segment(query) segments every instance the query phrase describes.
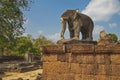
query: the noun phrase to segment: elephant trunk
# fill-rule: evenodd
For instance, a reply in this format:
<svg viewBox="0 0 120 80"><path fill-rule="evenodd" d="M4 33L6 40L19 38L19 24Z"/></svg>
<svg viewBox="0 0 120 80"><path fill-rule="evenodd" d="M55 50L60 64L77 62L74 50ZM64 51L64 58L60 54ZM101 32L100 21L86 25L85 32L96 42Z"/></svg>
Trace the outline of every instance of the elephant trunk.
<svg viewBox="0 0 120 80"><path fill-rule="evenodd" d="M61 35L61 39L64 39L64 35L66 28L66 23L67 21L62 18L61 19L62 28Z"/></svg>

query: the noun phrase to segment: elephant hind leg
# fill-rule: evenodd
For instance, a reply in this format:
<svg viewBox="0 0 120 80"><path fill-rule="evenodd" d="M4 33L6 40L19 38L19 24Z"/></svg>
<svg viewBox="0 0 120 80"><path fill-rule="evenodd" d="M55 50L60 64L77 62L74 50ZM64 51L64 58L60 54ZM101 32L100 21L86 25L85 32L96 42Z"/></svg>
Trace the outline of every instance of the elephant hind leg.
<svg viewBox="0 0 120 80"><path fill-rule="evenodd" d="M93 40L92 33L93 32L89 32L88 35L87 41L88 39L88 41L92 41Z"/></svg>
<svg viewBox="0 0 120 80"><path fill-rule="evenodd" d="M86 39L86 34L85 33L81 31L82 39L80 40L85 41Z"/></svg>
<svg viewBox="0 0 120 80"><path fill-rule="evenodd" d="M85 41L92 41L93 40L92 36L93 35L88 32L86 31L82 33L82 40Z"/></svg>
<svg viewBox="0 0 120 80"><path fill-rule="evenodd" d="M93 29L92 28L89 32L89 38L92 42L93 38L93 34L92 36Z"/></svg>

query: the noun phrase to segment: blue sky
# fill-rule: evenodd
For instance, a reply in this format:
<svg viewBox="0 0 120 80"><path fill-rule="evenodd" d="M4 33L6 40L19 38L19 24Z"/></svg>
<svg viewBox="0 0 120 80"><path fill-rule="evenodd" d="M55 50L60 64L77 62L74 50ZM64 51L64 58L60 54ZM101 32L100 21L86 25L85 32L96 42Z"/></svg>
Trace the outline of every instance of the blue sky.
<svg viewBox="0 0 120 80"><path fill-rule="evenodd" d="M118 37L120 40L120 0L34 0L34 4L33 2L30 6L30 11L24 11L24 14L27 20L26 21L24 25L25 29L26 29L24 35L31 34L33 38L35 38L39 37L40 34L44 35L49 39L55 41L59 40L60 39L61 25L60 21L60 17L63 12L68 9L79 9L79 12L83 13L89 16L93 19L94 23L93 39L96 40L98 40L99 36L99 32L105 29L106 33L115 33ZM68 30L66 30L65 35L66 38L69 38L69 34Z"/></svg>

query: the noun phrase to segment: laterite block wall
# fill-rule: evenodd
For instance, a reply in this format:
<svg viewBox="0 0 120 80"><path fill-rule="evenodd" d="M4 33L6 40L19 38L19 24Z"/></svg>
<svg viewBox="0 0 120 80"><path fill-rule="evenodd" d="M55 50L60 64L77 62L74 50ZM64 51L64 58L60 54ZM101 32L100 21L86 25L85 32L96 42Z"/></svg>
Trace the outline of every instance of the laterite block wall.
<svg viewBox="0 0 120 80"><path fill-rule="evenodd" d="M120 80L120 45L112 45L114 46L109 45L105 46L101 46L90 44L67 44L65 45L55 45L43 47L43 71L42 80Z"/></svg>

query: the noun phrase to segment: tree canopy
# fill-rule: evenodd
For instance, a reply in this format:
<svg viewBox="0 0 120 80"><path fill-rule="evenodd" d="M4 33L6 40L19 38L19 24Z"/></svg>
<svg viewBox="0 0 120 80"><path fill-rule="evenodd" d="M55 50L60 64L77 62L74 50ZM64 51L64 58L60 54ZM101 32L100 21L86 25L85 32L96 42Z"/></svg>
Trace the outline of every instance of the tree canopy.
<svg viewBox="0 0 120 80"><path fill-rule="evenodd" d="M109 38L111 38L113 42L117 42L118 40L118 39L117 35L113 33L106 34L111 37Z"/></svg>
<svg viewBox="0 0 120 80"><path fill-rule="evenodd" d="M35 39L34 40L31 36L30 38L30 35L26 36L22 36L17 38L16 41L16 43L18 44L14 45L13 53L16 55L23 55L28 52L30 53L34 53L36 55L42 55L40 54L41 52L40 48L43 46L54 44L52 41L48 40L45 36L41 35L39 36L41 37L39 37Z"/></svg>
<svg viewBox="0 0 120 80"><path fill-rule="evenodd" d="M10 47L10 45L12 45L14 41L14 39L18 36L22 35L23 31L24 33L24 28L23 26L25 19L24 20L23 9L29 8L28 7L29 2L31 2L31 0L0 0L0 50L3 51L5 47Z"/></svg>
<svg viewBox="0 0 120 80"><path fill-rule="evenodd" d="M22 10L23 9L27 8L28 6L28 1L31 1L29 0L0 0L0 36L1 36L9 40L9 41L13 39L17 36L21 35L24 31L24 30L23 26L22 26L25 20L24 17Z"/></svg>

